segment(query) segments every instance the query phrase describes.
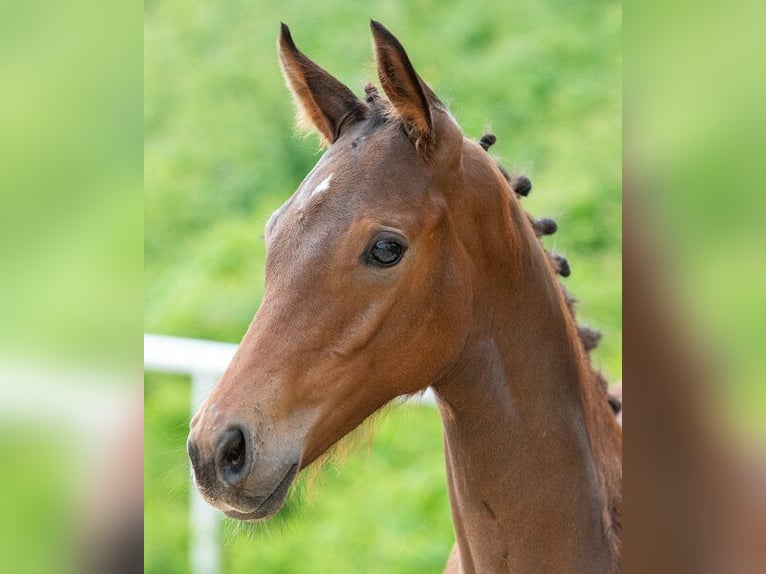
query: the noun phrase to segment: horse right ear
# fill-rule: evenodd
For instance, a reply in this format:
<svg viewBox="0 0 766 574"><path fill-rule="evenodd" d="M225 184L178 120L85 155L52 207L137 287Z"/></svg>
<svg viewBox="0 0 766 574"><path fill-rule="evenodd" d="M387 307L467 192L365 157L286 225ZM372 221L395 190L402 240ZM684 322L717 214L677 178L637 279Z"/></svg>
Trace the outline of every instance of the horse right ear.
<svg viewBox="0 0 766 574"><path fill-rule="evenodd" d="M377 21L371 20L370 24L373 36L378 73L381 84L389 100L405 124L417 148L431 140L433 129L432 113L429 98L438 102L438 100L428 86L420 79L402 45L390 31Z"/></svg>
<svg viewBox="0 0 766 574"><path fill-rule="evenodd" d="M358 99L350 89L299 51L292 38L288 27L282 22L279 40L279 56L284 77L296 101L299 111L299 125L316 129L325 141L331 144L339 138L343 129L350 124L363 119L367 114L367 106Z"/></svg>

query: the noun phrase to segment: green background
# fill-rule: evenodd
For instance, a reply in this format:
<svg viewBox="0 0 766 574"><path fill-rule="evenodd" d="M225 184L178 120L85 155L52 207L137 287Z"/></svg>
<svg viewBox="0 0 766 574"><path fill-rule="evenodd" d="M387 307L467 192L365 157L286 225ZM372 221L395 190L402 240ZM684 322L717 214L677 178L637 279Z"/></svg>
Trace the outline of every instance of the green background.
<svg viewBox="0 0 766 574"><path fill-rule="evenodd" d="M419 73L449 106L468 136L477 138L488 128L499 137L492 150L512 172L528 174L535 186L524 206L534 215L555 217L560 231L545 243L568 256L573 272L566 285L578 299L580 319L605 333L595 360L611 382L621 377L621 4L617 2L563 1L509 2L388 2L376 8L333 0L311 3L203 2L199 0L153 0L145 2L145 332L239 342L259 303L263 287L263 227L270 214L290 195L319 157L317 139L295 136L293 108L277 64L276 43L280 20L289 24L298 47L360 94L365 83L375 78L368 20L378 19L400 38ZM274 520L253 529L227 520L222 529L224 572L441 572L453 541L443 468L441 429L437 411L428 405L393 408L382 420L371 444L353 451L344 464L329 467L306 494L298 497ZM189 384L185 378L147 374L145 384L145 571L167 573L188 572L188 467L184 448L189 416Z"/></svg>

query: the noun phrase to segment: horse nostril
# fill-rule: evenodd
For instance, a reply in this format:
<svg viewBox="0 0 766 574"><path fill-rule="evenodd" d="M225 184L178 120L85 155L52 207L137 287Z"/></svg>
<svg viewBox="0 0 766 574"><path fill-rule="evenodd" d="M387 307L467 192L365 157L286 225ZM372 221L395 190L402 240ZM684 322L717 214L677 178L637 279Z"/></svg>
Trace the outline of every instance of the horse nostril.
<svg viewBox="0 0 766 574"><path fill-rule="evenodd" d="M197 468L200 463L200 457L199 450L196 444L190 435L187 440L187 452L191 462L193 468Z"/></svg>
<svg viewBox="0 0 766 574"><path fill-rule="evenodd" d="M224 482L232 486L236 486L242 483L248 475L250 458L247 441L244 433L240 428L236 427L226 430L219 443L216 456L216 462Z"/></svg>

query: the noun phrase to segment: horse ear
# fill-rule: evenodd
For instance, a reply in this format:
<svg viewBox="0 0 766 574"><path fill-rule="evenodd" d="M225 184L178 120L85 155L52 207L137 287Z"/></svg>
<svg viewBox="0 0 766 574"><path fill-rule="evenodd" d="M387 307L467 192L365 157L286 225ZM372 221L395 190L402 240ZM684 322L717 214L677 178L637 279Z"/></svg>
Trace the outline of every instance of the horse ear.
<svg viewBox="0 0 766 574"><path fill-rule="evenodd" d="M404 121L417 145L430 139L432 132L432 116L428 96L435 97L430 89L419 77L415 71L404 49L395 36L376 20L370 20L374 43L378 73L382 87L391 103Z"/></svg>
<svg viewBox="0 0 766 574"><path fill-rule="evenodd" d="M299 51L292 38L288 27L282 22L279 40L279 54L282 70L287 83L297 103L300 114L299 123L314 127L327 142L334 143L340 136L342 129L349 124L362 119L366 116L367 108L353 93L350 89Z"/></svg>

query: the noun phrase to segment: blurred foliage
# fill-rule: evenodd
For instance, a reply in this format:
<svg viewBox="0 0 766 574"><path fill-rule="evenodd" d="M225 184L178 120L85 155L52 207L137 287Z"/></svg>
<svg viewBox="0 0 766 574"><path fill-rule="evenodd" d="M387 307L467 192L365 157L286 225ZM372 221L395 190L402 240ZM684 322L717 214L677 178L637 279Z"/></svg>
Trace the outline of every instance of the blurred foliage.
<svg viewBox="0 0 766 574"><path fill-rule="evenodd" d="M7 0L0 6L0 307L0 572L13 574L82 572L90 548L101 546L108 522L123 518L108 501L103 506L108 517L92 537L91 522L98 513L90 505L101 502L92 488L109 465L102 463L99 438L108 436L110 421L119 421L127 402L103 399L141 386L137 376L141 353L142 279L142 34L142 10L136 3L77 0L63 4L47 0ZM131 489L119 487L120 499L135 503L138 483Z"/></svg>
<svg viewBox="0 0 766 574"><path fill-rule="evenodd" d="M257 308L263 289L263 227L268 217L294 190L318 159L317 140L295 138L293 107L279 70L275 46L280 20L289 24L299 47L356 91L375 77L368 23L370 16L382 22L400 38L418 71L450 107L468 136L477 138L488 128L499 136L492 150L511 171L527 173L536 187L524 204L534 215L556 217L560 230L547 244L568 256L574 272L566 284L579 300L580 317L605 333L596 361L612 381L621 375L621 3L549 0L521 3L443 1L388 2L371 11L364 3L202 2L195 0L152 0L145 3L145 331L238 342ZM440 426L436 411L421 407L389 414L370 453L355 453L339 472L327 472L311 497L275 524L244 533L229 525L224 549L225 571L304 572L309 563L313 572L441 572L453 540L444 480ZM188 382L150 375L146 383L146 572L188 572L187 521L188 470L183 447L188 424Z"/></svg>
<svg viewBox="0 0 766 574"><path fill-rule="evenodd" d="M77 525L73 528L71 513L71 501L61 494L71 490L71 463L66 457L73 451L71 441L63 440L60 434L56 441L51 440L52 428L27 429L23 431L3 423L0 427L0 453L5 469L25 468L26 473L4 472L0 474L0 489L10 495L0 498L0 555L0 572L34 573L53 572L67 573L72 572L73 550ZM61 469L55 488L51 488L49 475L51 467ZM29 457L29 451L42 452L45 456Z"/></svg>
<svg viewBox="0 0 766 574"><path fill-rule="evenodd" d="M44 0L25 2L4 2L0 15L0 76L4 85L0 93L0 263L3 267L0 289L0 348L7 355L40 355L79 363L134 364L140 353L137 335L141 310L141 173L142 151L141 114L141 64L135 32L140 25L140 11L126 2L108 6L92 0L78 0L65 6Z"/></svg>
<svg viewBox="0 0 766 574"><path fill-rule="evenodd" d="M625 35L632 41L635 72L629 79L629 104L626 121L630 127L633 161L630 177L641 201L629 214L641 217L642 238L661 256L659 270L686 332L705 359L705 370L716 379L716 405L727 407L726 420L747 435L766 436L766 363L763 351L764 335L766 268L762 263L766 234L762 216L766 213L766 195L763 191L763 151L766 146L765 76L749 72L761 65L763 5L739 2L725 8L716 2L693 7L691 2L665 3L652 0L638 10ZM651 27L652 42L639 41Z"/></svg>

